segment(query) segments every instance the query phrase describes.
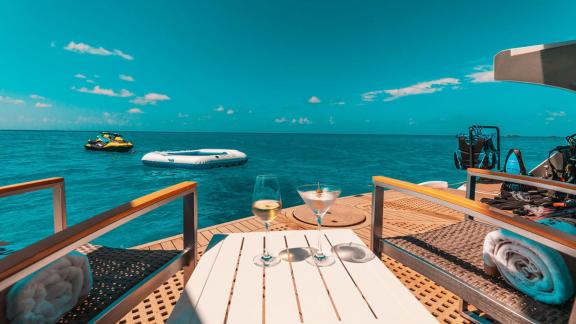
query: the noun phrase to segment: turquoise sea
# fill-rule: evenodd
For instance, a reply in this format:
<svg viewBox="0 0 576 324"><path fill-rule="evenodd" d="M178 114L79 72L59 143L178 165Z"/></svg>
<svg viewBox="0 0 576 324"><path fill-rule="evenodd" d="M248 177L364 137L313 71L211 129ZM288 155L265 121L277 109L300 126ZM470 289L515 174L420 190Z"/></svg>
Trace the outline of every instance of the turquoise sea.
<svg viewBox="0 0 576 324"><path fill-rule="evenodd" d="M343 196L371 192L371 175L384 175L415 182L431 180L445 180L454 185L465 180L465 173L454 168L452 154L456 144L454 136L333 135L287 134L189 133L124 132L125 137L134 142L136 148L130 153L115 153L84 151L83 144L96 132L24 131L0 131L3 141L0 156L0 185L4 185L57 176L65 178L67 201L68 223L74 224L135 198L182 181L190 180L198 182L199 228L249 216L253 183L255 175L274 173L280 178L284 206L303 204L295 190L298 185L320 181L342 185ZM44 191L0 199L0 240L26 245L50 234L53 228L50 191ZM175 150L201 148L231 148L246 152L250 161L241 167L201 170L163 169L144 166L140 160L145 153L156 150ZM101 238L97 242L120 247L128 247L182 233L181 201L176 201L129 223ZM563 138L510 137L502 139L503 155L512 147L521 149L528 167L532 167L545 158L551 148L565 143Z"/></svg>

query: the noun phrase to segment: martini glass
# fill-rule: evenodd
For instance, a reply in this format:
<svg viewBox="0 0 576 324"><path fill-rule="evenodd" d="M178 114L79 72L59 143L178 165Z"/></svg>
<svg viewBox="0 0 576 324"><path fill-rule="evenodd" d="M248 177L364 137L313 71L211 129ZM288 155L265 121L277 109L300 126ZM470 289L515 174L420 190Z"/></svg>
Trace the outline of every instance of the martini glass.
<svg viewBox="0 0 576 324"><path fill-rule="evenodd" d="M335 261L334 257L330 255L326 255L323 251L321 242L322 240L321 232L322 224L322 219L326 213L341 193L341 189L338 187L333 185L317 183L319 184L298 186L297 191L306 204L313 212L316 216L318 227L318 250L310 257L306 259L308 263L323 267L332 265Z"/></svg>

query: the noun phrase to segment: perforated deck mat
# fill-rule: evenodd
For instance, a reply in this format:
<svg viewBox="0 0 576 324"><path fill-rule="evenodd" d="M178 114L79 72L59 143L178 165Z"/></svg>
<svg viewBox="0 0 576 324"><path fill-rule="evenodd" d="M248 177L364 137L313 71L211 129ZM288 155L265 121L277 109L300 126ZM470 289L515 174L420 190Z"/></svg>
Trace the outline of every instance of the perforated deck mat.
<svg viewBox="0 0 576 324"><path fill-rule="evenodd" d="M156 250L157 251L122 249L103 247L94 247L92 248L84 248L85 252L90 251L87 253L92 273L93 285L88 296L83 300L73 309L60 319L59 323L86 323L93 318L110 305L121 296L171 259L178 253L178 251Z"/></svg>
<svg viewBox="0 0 576 324"><path fill-rule="evenodd" d="M564 323L568 321L572 305L572 301L556 306L538 302L516 290L499 277L495 278L489 276L483 271L482 248L485 236L490 232L496 229L496 227L474 221L464 221L428 232L385 239L386 241L433 264L477 289L486 295L492 300L497 301L518 313L527 316L537 322L548 323Z"/></svg>

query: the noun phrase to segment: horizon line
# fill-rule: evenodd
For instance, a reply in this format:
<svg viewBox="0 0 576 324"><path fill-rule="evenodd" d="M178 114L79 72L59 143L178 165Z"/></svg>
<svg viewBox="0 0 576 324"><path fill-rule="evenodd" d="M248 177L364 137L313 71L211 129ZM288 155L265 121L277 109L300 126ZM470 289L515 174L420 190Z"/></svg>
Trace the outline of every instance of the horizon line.
<svg viewBox="0 0 576 324"><path fill-rule="evenodd" d="M138 132L141 133L173 133L177 134L179 133L184 134L188 133L205 134L268 134L313 135L363 135L386 136L455 136L458 134L408 134L398 133L394 134L388 133L324 133L320 132L316 133L298 132L250 132L234 131L230 132L220 131L163 131L141 130L115 130L112 132L122 133ZM94 132L113 131L111 130L62 130L56 129L52 130L40 129L0 129L0 132ZM505 138L510 137L565 137L562 135L530 135L508 134L500 136Z"/></svg>

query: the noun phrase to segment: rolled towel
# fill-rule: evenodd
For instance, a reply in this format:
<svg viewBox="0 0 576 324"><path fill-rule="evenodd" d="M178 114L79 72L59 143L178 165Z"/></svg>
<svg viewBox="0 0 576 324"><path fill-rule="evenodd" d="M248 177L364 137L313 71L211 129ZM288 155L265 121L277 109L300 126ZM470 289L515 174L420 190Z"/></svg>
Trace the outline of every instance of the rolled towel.
<svg viewBox="0 0 576 324"><path fill-rule="evenodd" d="M88 258L84 255L77 252L73 252L57 260L20 281L11 288L7 296L6 315L9 323L19 324L38 323L55 323L67 312L71 310L78 302L82 298L88 294L92 285L92 278Z"/></svg>
<svg viewBox="0 0 576 324"><path fill-rule="evenodd" d="M486 272L492 275L499 272L508 283L520 291L538 301L549 304L561 304L571 298L574 293L574 283L568 266L560 253L553 249L517 234L503 229L499 229L488 234L485 239L483 249L483 259ZM537 221L543 224L571 234L576 236L576 225L572 219L556 218Z"/></svg>

